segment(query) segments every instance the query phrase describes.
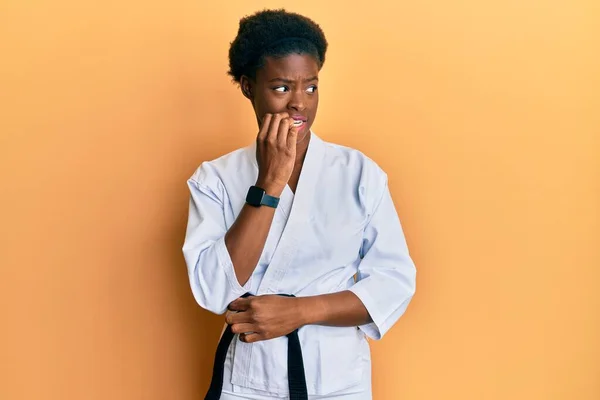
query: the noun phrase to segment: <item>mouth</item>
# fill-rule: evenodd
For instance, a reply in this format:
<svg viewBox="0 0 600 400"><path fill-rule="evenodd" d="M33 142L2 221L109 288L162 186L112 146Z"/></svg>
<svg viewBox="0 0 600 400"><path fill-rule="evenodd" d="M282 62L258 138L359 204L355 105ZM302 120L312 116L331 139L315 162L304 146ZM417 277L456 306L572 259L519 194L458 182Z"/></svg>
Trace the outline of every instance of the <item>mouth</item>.
<svg viewBox="0 0 600 400"><path fill-rule="evenodd" d="M294 119L293 126L294 127L298 128L302 128L306 125L307 121L305 119L301 119L293 118Z"/></svg>

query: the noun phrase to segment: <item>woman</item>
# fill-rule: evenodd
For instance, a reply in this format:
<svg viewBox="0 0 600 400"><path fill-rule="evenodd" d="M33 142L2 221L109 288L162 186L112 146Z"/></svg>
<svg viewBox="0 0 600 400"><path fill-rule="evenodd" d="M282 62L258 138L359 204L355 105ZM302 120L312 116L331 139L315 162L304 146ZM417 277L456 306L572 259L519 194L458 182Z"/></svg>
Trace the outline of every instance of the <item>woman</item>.
<svg viewBox="0 0 600 400"><path fill-rule="evenodd" d="M226 313L227 327L218 348L211 386L207 399L371 399L370 353L367 338L380 339L403 314L415 290L415 271L387 185L387 176L374 162L358 151L323 141L311 131L318 107L318 76L325 59L327 43L321 28L308 18L281 10L264 10L241 20L237 37L231 44L229 55L230 73L254 108L259 130L256 143L201 165L188 182L191 195L188 225L183 249L193 293L200 306L217 314Z"/></svg>

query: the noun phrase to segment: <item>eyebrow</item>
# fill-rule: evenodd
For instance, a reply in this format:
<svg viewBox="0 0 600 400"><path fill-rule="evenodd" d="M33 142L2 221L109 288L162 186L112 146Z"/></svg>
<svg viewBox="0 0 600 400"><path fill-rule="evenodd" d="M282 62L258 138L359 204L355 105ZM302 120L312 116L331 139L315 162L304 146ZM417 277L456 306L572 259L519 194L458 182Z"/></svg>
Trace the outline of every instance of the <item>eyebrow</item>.
<svg viewBox="0 0 600 400"><path fill-rule="evenodd" d="M286 83L293 83L294 81L289 79L281 78L276 78L272 79L268 82L273 82L278 81ZM318 81L318 77L316 76L309 78L303 80L304 84L305 83L313 81Z"/></svg>

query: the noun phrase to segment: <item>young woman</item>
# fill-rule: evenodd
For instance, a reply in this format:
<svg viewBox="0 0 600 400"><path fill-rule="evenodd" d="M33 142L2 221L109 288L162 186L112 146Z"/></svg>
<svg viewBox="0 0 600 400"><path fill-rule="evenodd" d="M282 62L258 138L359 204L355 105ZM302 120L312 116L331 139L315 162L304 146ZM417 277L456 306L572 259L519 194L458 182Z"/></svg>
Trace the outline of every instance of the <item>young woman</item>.
<svg viewBox="0 0 600 400"><path fill-rule="evenodd" d="M200 165L188 182L191 193L188 225L183 249L193 293L200 306L217 314L226 313L227 326L218 348L208 399L312 399L371 400L371 361L367 338L380 339L404 313L415 291L415 270L387 184L387 176L374 162L359 151L323 141L310 129L317 115L319 74L325 60L327 43L321 28L309 18L283 10L265 10L242 19L229 53L230 73L255 111L258 128L256 143ZM351 117L361 117L349 110Z"/></svg>

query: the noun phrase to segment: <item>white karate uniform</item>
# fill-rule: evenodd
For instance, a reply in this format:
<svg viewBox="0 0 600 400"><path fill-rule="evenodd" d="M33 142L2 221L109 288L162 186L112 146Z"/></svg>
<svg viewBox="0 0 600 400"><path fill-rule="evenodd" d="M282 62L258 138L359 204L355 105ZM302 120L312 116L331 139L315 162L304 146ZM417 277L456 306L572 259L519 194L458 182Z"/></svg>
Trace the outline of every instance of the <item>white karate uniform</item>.
<svg viewBox="0 0 600 400"><path fill-rule="evenodd" d="M402 229L387 186L387 176L376 163L357 150L326 142L311 132L309 145L295 194L287 186L282 194L260 259L250 279L242 287L237 280L232 262L224 242L225 234L235 221L244 204L248 188L257 181L256 144L234 151L215 160L202 163L187 183L191 192L188 224L183 251L187 265L192 292L201 307L218 314L224 313L229 303L248 292L254 295L277 294L292 294L296 296L310 296L349 290L356 294L368 310L373 322L359 327L336 327L309 325L299 328L309 399L367 400L371 398L370 353L367 337L378 340L389 330L405 311L415 291L416 270L410 256ZM225 367L223 399L264 399L288 397L287 362L287 337L247 344L240 341L235 337L230 347Z"/></svg>

